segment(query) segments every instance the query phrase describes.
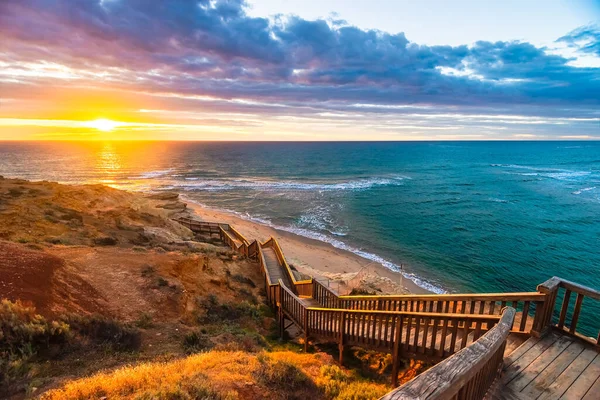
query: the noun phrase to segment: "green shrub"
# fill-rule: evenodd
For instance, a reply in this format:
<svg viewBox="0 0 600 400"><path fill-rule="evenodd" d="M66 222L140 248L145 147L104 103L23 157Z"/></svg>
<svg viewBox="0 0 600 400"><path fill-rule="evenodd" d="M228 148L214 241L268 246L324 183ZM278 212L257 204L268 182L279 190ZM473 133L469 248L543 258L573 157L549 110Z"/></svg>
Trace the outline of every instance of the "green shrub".
<svg viewBox="0 0 600 400"><path fill-rule="evenodd" d="M145 329L152 328L154 325L152 320L152 316L150 314L143 312L135 323L137 327Z"/></svg>
<svg viewBox="0 0 600 400"><path fill-rule="evenodd" d="M194 353L202 351L211 349L213 347L213 343L211 342L209 337L204 333L195 331L186 335L183 340L183 347L187 353Z"/></svg>
<svg viewBox="0 0 600 400"><path fill-rule="evenodd" d="M14 302L4 299L0 303L0 383L6 383L26 373L28 360L40 351L47 349L52 345L63 345L69 337L69 326L62 322L48 321L43 317L35 313L35 308L26 306L19 301Z"/></svg>
<svg viewBox="0 0 600 400"><path fill-rule="evenodd" d="M139 349L141 345L141 334L139 330L129 325L104 316L98 315L84 316L71 314L63 318L69 325L72 331L84 337L86 337L98 344L107 345L118 351L134 351Z"/></svg>
<svg viewBox="0 0 600 400"><path fill-rule="evenodd" d="M279 360L273 360L265 354L258 356L259 366L255 372L255 376L258 381L268 387L278 390L284 390L287 392L292 392L308 386L314 386L314 384L306 374L297 366L289 361Z"/></svg>
<svg viewBox="0 0 600 400"><path fill-rule="evenodd" d="M53 321L49 322L43 317L35 313L35 308L26 306L19 301L13 302L3 299L0 304L0 351L4 354L10 353L15 354L31 354L36 352L42 348L46 348L51 344L60 344L65 342L69 331L69 326L61 322Z"/></svg>
<svg viewBox="0 0 600 400"><path fill-rule="evenodd" d="M200 307L205 309L205 314L199 318L199 323L212 323L224 321L234 321L246 317L258 319L264 316L265 308L260 305L253 305L246 301L243 301L239 303L219 303L217 297L211 294L204 299L200 298L196 299Z"/></svg>

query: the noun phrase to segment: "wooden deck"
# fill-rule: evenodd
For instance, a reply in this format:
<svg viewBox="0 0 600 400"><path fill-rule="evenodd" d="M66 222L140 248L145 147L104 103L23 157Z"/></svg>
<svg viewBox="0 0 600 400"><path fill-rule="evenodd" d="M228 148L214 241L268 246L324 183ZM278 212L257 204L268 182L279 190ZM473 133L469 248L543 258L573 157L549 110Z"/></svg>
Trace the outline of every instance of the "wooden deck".
<svg viewBox="0 0 600 400"><path fill-rule="evenodd" d="M502 378L502 385L493 399L538 399L542 400L567 399L573 399L596 400L600 399L600 354L594 346L562 333L554 331L542 338L530 338L504 360L504 374Z"/></svg>

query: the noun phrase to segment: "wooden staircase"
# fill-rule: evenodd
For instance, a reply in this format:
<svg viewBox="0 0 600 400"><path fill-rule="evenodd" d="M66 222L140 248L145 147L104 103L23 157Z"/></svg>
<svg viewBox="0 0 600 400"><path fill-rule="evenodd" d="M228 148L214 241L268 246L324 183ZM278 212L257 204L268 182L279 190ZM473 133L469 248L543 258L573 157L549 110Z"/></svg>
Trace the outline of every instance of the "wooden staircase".
<svg viewBox="0 0 600 400"><path fill-rule="evenodd" d="M399 361L401 357L422 358L439 363L409 382L387 394L383 399L537 399L600 399L600 336L591 339L576 330L584 296L599 302L600 291L555 277L538 286L536 292L430 295L340 296L317 279L299 280L288 264L277 240L272 237L264 243L249 241L231 226L186 220L178 221L193 230L214 232L218 228L221 239L234 250L259 262L264 277L267 302L277 311L281 337L289 320L303 336L306 350L310 341L330 341L339 345L339 362L343 363L344 346L359 346L393 354L392 384L396 387ZM555 310L557 298L563 297L560 313ZM571 294L576 294L575 306L570 305Z"/></svg>

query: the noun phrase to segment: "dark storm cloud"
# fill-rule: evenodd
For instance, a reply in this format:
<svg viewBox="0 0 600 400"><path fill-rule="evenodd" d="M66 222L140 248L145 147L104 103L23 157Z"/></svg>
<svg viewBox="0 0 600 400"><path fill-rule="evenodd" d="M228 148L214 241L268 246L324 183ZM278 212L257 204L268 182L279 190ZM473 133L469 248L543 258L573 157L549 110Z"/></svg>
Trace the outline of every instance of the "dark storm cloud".
<svg viewBox="0 0 600 400"><path fill-rule="evenodd" d="M272 20L247 16L242 0L187 0L165 1L143 0L3 0L0 4L0 60L13 65L43 61L63 64L77 70L111 73L111 83L138 90L215 96L221 98L242 98L273 102L291 102L413 104L513 107L518 105L576 107L590 107L600 104L600 69L575 67L569 64L571 60L525 42L477 42L471 46L424 46L409 41L403 33L393 34L347 26L344 22L310 21L294 16L280 16ZM598 54L599 39L597 27L587 26L558 39L572 46L585 41L582 51Z"/></svg>

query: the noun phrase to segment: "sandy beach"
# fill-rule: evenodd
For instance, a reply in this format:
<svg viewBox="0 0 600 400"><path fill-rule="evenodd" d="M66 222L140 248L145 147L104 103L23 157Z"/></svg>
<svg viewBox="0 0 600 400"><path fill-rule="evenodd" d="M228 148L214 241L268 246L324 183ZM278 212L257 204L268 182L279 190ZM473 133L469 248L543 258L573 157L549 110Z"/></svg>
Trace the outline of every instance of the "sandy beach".
<svg viewBox="0 0 600 400"><path fill-rule="evenodd" d="M328 243L306 237L241 218L235 214L203 206L193 202L186 198L181 199L187 203L188 209L194 213L196 218L203 221L227 223L232 225L250 240L255 239L263 242L273 236L280 242L288 262L301 272L310 276L327 278L332 288L342 294L347 294L352 288L359 288L381 294L402 294L411 293L424 294L429 292L401 274L387 268L380 264L364 258L346 250L337 248Z"/></svg>

